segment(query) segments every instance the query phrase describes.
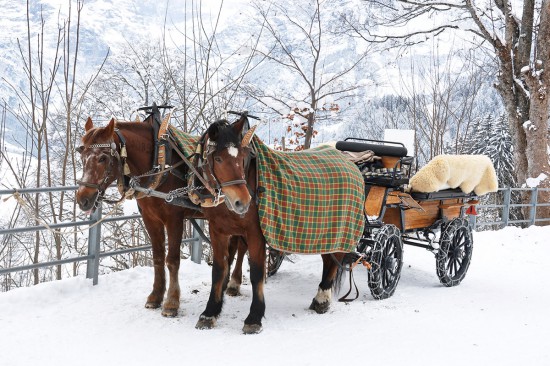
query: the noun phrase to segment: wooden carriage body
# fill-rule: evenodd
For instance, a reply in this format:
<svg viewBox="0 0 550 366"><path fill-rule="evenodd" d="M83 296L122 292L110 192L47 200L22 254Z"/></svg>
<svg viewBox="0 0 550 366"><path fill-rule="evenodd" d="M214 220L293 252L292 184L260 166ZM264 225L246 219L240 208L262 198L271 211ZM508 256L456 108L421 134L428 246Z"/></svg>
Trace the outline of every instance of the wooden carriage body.
<svg viewBox="0 0 550 366"><path fill-rule="evenodd" d="M403 233L429 228L438 222L446 222L459 217L464 217L466 207L470 206L475 195L464 193L458 189L444 191L425 194L423 193L414 193L410 194L399 191L389 187L373 186L369 191L368 195L365 200L365 214L369 217L379 217L384 224L392 224L399 228Z"/></svg>
<svg viewBox="0 0 550 366"><path fill-rule="evenodd" d="M350 138L336 144L337 149L356 151L372 150L376 156L380 157L379 167L375 173L369 171L364 175L365 185L365 201L364 208L366 219L374 225L377 223L392 224L399 228L402 233L430 228L438 222L446 222L459 217L464 217L466 208L476 203L475 194L467 194L458 189L448 189L436 192L424 193L415 192L409 193L405 191L410 177L413 158L407 155L406 148L400 143ZM348 141L350 140L359 140L362 142Z"/></svg>
<svg viewBox="0 0 550 366"><path fill-rule="evenodd" d="M436 256L436 271L441 283L447 287L458 285L465 276L469 266L473 245L471 229L466 218L467 208L478 203L474 193L468 194L458 189L449 189L429 193L407 192L413 158L407 155L406 147L399 143L351 138L336 143L336 148L342 151L361 152L370 149L379 159L375 162L359 163L358 167L363 173L365 185L365 229L356 251L367 258L371 266L369 273L369 285L372 295L377 299L389 298L394 292L399 279L402 265L403 243L427 249Z"/></svg>

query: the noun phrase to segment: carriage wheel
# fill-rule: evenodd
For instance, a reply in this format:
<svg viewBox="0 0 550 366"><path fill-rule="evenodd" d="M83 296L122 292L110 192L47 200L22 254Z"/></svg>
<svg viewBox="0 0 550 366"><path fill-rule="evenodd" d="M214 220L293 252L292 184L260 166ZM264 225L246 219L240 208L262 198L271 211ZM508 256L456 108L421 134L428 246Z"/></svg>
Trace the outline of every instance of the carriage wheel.
<svg viewBox="0 0 550 366"><path fill-rule="evenodd" d="M393 295L401 275L403 252L403 245L400 230L394 225L383 225L376 235L372 249L371 258L371 269L368 276L369 286L372 296L376 299L385 299Z"/></svg>
<svg viewBox="0 0 550 366"><path fill-rule="evenodd" d="M267 275L269 277L273 276L278 270L282 263L284 259L285 255L283 252L277 250L270 247L268 247L266 255Z"/></svg>
<svg viewBox="0 0 550 366"><path fill-rule="evenodd" d="M455 218L444 228L441 234L440 247L436 257L436 271L441 283L448 287L456 286L463 280L468 270L471 261L473 246L472 233L467 220L463 218Z"/></svg>

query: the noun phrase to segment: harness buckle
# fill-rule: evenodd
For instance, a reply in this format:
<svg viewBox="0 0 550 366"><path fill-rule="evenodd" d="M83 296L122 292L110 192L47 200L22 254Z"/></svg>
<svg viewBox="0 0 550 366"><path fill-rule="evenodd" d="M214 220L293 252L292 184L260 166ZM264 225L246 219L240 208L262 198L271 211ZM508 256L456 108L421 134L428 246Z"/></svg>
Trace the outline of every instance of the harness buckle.
<svg viewBox="0 0 550 366"><path fill-rule="evenodd" d="M220 200L225 197L221 189L222 188L220 188L216 190L216 193L214 199L214 206L218 206L221 203Z"/></svg>

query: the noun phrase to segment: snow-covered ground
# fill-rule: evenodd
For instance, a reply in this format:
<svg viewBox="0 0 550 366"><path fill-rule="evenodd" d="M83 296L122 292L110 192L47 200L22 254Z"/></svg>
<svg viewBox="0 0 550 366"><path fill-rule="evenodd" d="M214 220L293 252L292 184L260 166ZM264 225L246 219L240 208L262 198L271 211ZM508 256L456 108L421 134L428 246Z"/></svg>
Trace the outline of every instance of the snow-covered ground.
<svg viewBox="0 0 550 366"><path fill-rule="evenodd" d="M153 273L151 268L139 268L102 276L98 286L83 278L76 278L0 293L0 365L165 365L171 363L182 365L252 365L325 365L351 362L358 365L550 365L550 294L548 260L550 256L550 228L532 227L528 229L508 228L500 231L475 233L473 260L467 276L459 287L442 288L435 274L435 261L432 254L422 249L406 246L401 280L393 298L375 301L368 291L366 270L358 270L355 277L361 292L359 299L349 304L335 303L327 314L319 315L307 309L317 287L321 272L320 256L296 256L294 264L285 261L275 277L270 278L265 288L267 308L263 333L246 337L240 332L250 304L251 290L249 283L242 287L243 297L228 298L216 329L199 331L194 326L207 301L210 281L210 267L183 261L181 274L182 294L181 314L176 318L163 318L158 310L144 309L145 299L151 288Z"/></svg>

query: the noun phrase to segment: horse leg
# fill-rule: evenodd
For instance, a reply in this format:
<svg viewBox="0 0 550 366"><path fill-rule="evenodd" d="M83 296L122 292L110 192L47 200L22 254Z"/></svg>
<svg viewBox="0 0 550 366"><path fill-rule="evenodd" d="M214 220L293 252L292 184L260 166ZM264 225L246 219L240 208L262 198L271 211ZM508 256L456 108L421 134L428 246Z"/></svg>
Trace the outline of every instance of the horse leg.
<svg viewBox="0 0 550 366"><path fill-rule="evenodd" d="M253 297L249 315L247 317L244 322L243 333L248 334L253 334L261 332L262 328L261 322L265 312L264 286L265 274L265 264L266 254L265 241L258 224L258 227L255 233L251 235L247 235L247 240L249 252L250 277L253 293Z"/></svg>
<svg viewBox="0 0 550 366"><path fill-rule="evenodd" d="M221 234L215 232L211 223L210 228L210 236L213 253L212 276L212 282L210 295L206 308L200 317L196 325L196 329L210 329L214 327L216 319L221 312L223 304L224 281L226 281L228 273L228 261L229 249L228 251L229 236Z"/></svg>
<svg viewBox="0 0 550 366"><path fill-rule="evenodd" d="M229 250L230 259L229 266L230 269L236 251L237 253L237 260L227 287L226 294L230 296L236 296L240 295L240 287L242 283L242 268L244 257L246 253L247 249L246 243L244 242L244 238L235 236L230 239Z"/></svg>
<svg viewBox="0 0 550 366"><path fill-rule="evenodd" d="M326 313L329 309L332 298L332 289L335 283L335 280L339 267L335 260L339 261L340 263L345 253L334 253L334 258L329 254L322 255L323 265L323 271L321 283L319 285L318 291L311 304L309 309L313 310L320 314Z"/></svg>
<svg viewBox="0 0 550 366"><path fill-rule="evenodd" d="M147 308L155 309L160 307L162 303L166 287L165 268L165 240L164 225L159 221L151 219L147 215L143 215L143 221L151 241L152 247L154 270L154 278L153 289L151 293L148 297L145 306Z"/></svg>
<svg viewBox="0 0 550 366"><path fill-rule="evenodd" d="M166 227L168 235L168 252L166 258L166 262L169 272L169 284L166 301L163 303L162 315L168 317L173 317L177 316L180 303L180 291L178 274L180 265L180 247L183 234L183 215L174 214L167 223Z"/></svg>

